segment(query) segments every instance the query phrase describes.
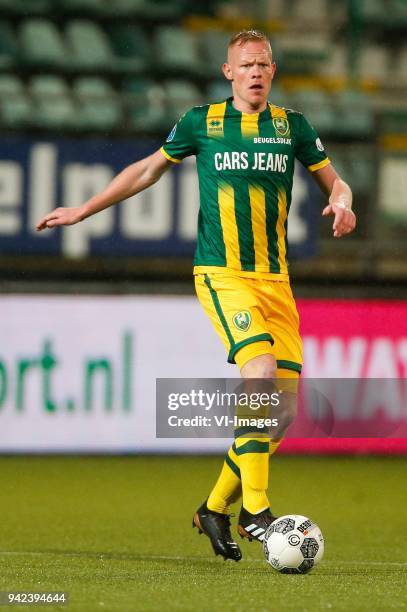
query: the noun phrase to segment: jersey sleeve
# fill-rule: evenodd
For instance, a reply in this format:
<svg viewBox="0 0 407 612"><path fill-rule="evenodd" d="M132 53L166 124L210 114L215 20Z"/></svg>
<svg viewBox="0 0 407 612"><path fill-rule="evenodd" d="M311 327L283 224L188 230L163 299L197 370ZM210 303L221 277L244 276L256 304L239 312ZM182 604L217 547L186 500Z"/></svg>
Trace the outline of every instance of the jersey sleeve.
<svg viewBox="0 0 407 612"><path fill-rule="evenodd" d="M326 154L322 143L315 130L302 114L300 115L295 154L297 158L309 171L313 172L322 168L330 163L330 161Z"/></svg>
<svg viewBox="0 0 407 612"><path fill-rule="evenodd" d="M169 134L164 144L160 150L166 158L175 163L180 163L185 157L196 154L196 138L194 124L194 115L193 108L183 115L175 125Z"/></svg>

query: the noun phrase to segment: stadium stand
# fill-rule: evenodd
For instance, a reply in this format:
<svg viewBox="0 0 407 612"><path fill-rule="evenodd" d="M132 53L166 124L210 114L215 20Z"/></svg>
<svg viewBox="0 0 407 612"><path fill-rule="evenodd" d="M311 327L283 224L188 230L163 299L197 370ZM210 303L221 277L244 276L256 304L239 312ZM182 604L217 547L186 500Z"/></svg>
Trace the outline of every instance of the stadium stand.
<svg viewBox="0 0 407 612"><path fill-rule="evenodd" d="M10 23L6 21L0 21L0 70L7 70L12 68L17 57L18 49L17 41L12 27Z"/></svg>
<svg viewBox="0 0 407 612"><path fill-rule="evenodd" d="M107 80L100 77L82 77L75 80L72 86L73 93L77 99L80 110L80 122L83 129L109 132L120 124L122 114L121 105L113 88Z"/></svg>
<svg viewBox="0 0 407 612"><path fill-rule="evenodd" d="M4 74L0 76L0 94L1 116L1 122L4 127L12 129L21 129L29 127L32 115L30 101L26 93L23 83L18 76Z"/></svg>
<svg viewBox="0 0 407 612"><path fill-rule="evenodd" d="M120 23L115 23L108 30L113 50L123 70L126 69L133 74L146 72L149 68L151 55L152 51L150 42L146 33L140 26Z"/></svg>
<svg viewBox="0 0 407 612"><path fill-rule="evenodd" d="M276 104L303 111L316 128L335 159L336 164L353 186L359 213L359 224L353 240L357 241L367 235L372 205L380 210L383 201L375 193L379 160L388 159L395 164L407 151L407 3L403 0L330 1L326 0L259 0L255 2L239 1L195 0L192 5L183 0L0 0L0 125L6 133L31 133L49 138L75 134L162 140L179 116L192 105L218 101L230 95L230 87L223 77L221 67L230 33L243 28L258 27L269 33L278 67L270 99ZM394 203L386 200L384 223L406 223L402 212Z"/></svg>
<svg viewBox="0 0 407 612"><path fill-rule="evenodd" d="M68 87L64 80L60 76L42 75L38 75L33 77L30 83L30 92L34 101L34 106L33 110L35 126L51 129L70 129L77 126L77 112Z"/></svg>
<svg viewBox="0 0 407 612"><path fill-rule="evenodd" d="M69 22L66 28L66 38L73 52L73 65L80 69L89 71L101 69L105 72L108 71L114 71L116 64L115 59L108 35L104 31L98 24L89 20L78 20L76 19Z"/></svg>
<svg viewBox="0 0 407 612"><path fill-rule="evenodd" d="M191 33L179 27L169 26L163 26L158 28L155 36L155 58L158 70L162 69L171 73L176 74L181 71L185 72L188 76L199 76L205 74L205 68L200 57L197 37Z"/></svg>
<svg viewBox="0 0 407 612"><path fill-rule="evenodd" d="M71 64L73 60L70 54L69 49L62 37L56 25L50 21L40 18L24 20L21 25L19 33L20 43L21 58L24 63L34 66L57 68L63 69ZM38 41L42 41L40 45Z"/></svg>

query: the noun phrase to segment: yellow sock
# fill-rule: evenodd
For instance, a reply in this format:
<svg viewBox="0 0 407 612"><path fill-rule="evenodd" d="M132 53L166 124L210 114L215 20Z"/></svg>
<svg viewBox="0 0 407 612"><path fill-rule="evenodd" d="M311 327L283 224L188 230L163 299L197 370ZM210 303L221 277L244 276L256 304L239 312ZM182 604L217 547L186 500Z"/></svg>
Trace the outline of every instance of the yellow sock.
<svg viewBox="0 0 407 612"><path fill-rule="evenodd" d="M273 455L276 452L280 445L282 441L282 439L278 439L280 440L270 440L269 445L269 456Z"/></svg>
<svg viewBox="0 0 407 612"><path fill-rule="evenodd" d="M243 437L236 439L235 443L236 451L238 458L242 484L243 506L249 513L256 514L268 508L270 505L267 495L269 466L269 455L270 443L268 439L263 438L255 438Z"/></svg>
<svg viewBox="0 0 407 612"><path fill-rule="evenodd" d="M238 463L238 457L232 445L227 454L220 475L207 501L207 507L213 511L226 514L229 509L229 505L238 499L241 495L241 484L240 471Z"/></svg>
<svg viewBox="0 0 407 612"><path fill-rule="evenodd" d="M221 513L227 513L229 509L229 505L238 500L242 493L242 489L240 465L240 456L236 454L236 445L234 444L229 450L227 454L219 477L215 485L208 498L207 505L210 510ZM258 491L252 488L249 483L246 493L248 497L253 499L247 502L251 507L260 508L256 511L260 511L269 505L268 498L262 490ZM274 441L269 440L269 456L275 453L281 443L281 440ZM247 437L238 443L240 446L247 442ZM263 438L261 444L265 443ZM245 503L244 508L248 509ZM244 469L249 469L246 465Z"/></svg>

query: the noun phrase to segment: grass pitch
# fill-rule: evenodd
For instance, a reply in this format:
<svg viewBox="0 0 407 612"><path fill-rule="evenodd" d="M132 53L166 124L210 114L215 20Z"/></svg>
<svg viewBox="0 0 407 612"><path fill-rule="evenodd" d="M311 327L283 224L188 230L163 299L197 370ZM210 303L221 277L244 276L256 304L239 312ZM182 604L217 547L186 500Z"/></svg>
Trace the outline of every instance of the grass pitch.
<svg viewBox="0 0 407 612"><path fill-rule="evenodd" d="M277 456L271 459L271 498L274 514L299 513L312 517L320 526L326 539L325 557L317 568L305 576L281 575L273 571L264 561L259 543L241 542L244 558L240 563L227 562L214 557L207 538L191 528L191 516L208 492L221 465L221 458L162 457L0 457L0 484L1 517L0 526L0 591L64 591L69 593L70 603L66 606L47 605L48 610L125 612L130 611L196 611L245 612L342 610L346 612L406 609L405 589L407 569L405 539L407 516L405 493L406 458L322 458Z"/></svg>

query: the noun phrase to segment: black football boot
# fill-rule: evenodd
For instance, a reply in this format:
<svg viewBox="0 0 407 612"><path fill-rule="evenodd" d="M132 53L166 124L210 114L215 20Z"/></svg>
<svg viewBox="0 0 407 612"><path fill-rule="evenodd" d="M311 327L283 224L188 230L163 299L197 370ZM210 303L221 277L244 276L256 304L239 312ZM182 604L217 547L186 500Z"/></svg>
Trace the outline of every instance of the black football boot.
<svg viewBox="0 0 407 612"><path fill-rule="evenodd" d="M239 561L242 557L241 551L237 543L233 540L230 529L230 519L229 515L215 512L208 509L205 501L200 508L195 513L193 517L192 526L198 528L200 534L203 533L208 536L211 542L215 555L219 555L223 556L224 560L229 559Z"/></svg>
<svg viewBox="0 0 407 612"><path fill-rule="evenodd" d="M266 531L271 524L277 517L273 516L269 508L257 514L252 514L242 507L239 517L237 530L242 538L247 538L250 542L254 539L262 542Z"/></svg>

